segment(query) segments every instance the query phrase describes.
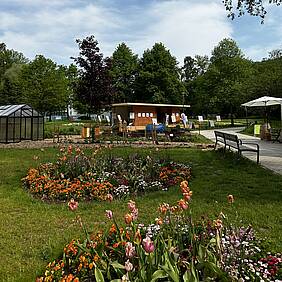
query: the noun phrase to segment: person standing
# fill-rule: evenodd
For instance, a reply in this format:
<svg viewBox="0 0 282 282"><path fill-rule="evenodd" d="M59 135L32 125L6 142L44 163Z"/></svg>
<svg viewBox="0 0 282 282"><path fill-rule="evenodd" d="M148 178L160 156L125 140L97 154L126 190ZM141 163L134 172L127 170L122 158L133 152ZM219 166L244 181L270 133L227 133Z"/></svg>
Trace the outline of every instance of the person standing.
<svg viewBox="0 0 282 282"><path fill-rule="evenodd" d="M186 117L185 113L181 113L181 120L183 124L184 128L186 128L187 124L187 115Z"/></svg>

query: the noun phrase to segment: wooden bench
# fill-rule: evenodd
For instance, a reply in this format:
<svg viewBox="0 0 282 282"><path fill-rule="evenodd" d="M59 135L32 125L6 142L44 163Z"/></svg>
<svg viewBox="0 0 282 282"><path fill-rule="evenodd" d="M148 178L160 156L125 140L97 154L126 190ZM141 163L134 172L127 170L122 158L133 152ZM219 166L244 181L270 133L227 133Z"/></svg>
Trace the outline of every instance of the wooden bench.
<svg viewBox="0 0 282 282"><path fill-rule="evenodd" d="M224 146L224 151L225 153L227 146L230 151L230 146L238 151L238 155L241 156L244 151L256 152L257 154L257 163L259 163L259 145L255 143L251 143L245 142L243 143L241 139L239 139L237 135L223 132L219 131L214 131L216 139L215 146L214 148L215 150L218 143L222 143ZM251 147L247 146L249 145L253 146Z"/></svg>

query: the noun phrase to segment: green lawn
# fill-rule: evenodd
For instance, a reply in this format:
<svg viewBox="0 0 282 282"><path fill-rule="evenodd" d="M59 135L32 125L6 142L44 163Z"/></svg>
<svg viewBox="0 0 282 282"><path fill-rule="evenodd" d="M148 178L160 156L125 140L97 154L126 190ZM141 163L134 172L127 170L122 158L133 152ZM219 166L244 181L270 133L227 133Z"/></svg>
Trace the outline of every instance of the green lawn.
<svg viewBox="0 0 282 282"><path fill-rule="evenodd" d="M48 149L43 152L39 150L0 149L0 156L0 256L0 281L34 281L36 276L41 273L48 262L60 255L65 244L75 237L83 236L81 230L74 221L74 214L67 209L66 204L46 204L34 199L22 189L20 180L26 173L28 168L36 165L41 161L51 161L56 155L57 151L53 149ZM192 211L197 216L206 215L212 218L222 211L238 224L243 225L252 224L262 237L266 237L270 244L270 249L276 251L282 251L282 192L281 188L282 176L275 175L247 160L243 159L239 160L231 153L224 156L218 152L187 149L165 149L157 152L143 149L144 154L160 154L174 160L191 164L192 168L192 179L189 186L193 192ZM112 209L117 217L121 218L126 210L126 201L118 201L111 203L80 203L79 212L89 231L97 231L109 223L105 220L104 213L105 209ZM156 217L157 213L155 211L160 202L176 202L180 196L179 189L175 188L167 192L157 192L140 197L137 200L141 220L148 222ZM226 202L227 194L233 194L236 200L232 208ZM114 150L116 154L123 155L134 151L134 149L119 149ZM40 156L38 161L33 160L33 155Z"/></svg>

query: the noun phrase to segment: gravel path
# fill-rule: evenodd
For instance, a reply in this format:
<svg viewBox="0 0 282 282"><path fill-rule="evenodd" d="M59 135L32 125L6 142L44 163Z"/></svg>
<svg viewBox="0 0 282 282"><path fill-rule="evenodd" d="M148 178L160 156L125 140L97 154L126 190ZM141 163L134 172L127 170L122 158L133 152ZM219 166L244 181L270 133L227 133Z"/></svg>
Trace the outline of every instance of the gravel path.
<svg viewBox="0 0 282 282"><path fill-rule="evenodd" d="M77 146L90 148L94 148L98 145L106 146L111 144L111 146L116 147L143 147L148 148L152 147L157 148L155 147L162 148L174 148L178 147L193 148L207 149L211 149L215 146L212 144L198 144L183 142L161 142L157 145L149 141L138 141L129 143L125 143L121 141L112 143L109 142L89 144L84 143L84 140L79 136L75 136L70 142L66 142L54 143L52 139L47 139L39 141L24 141L17 143L10 143L6 144L4 143L0 143L0 148L9 149L9 148L28 149L56 148L67 145L72 144Z"/></svg>

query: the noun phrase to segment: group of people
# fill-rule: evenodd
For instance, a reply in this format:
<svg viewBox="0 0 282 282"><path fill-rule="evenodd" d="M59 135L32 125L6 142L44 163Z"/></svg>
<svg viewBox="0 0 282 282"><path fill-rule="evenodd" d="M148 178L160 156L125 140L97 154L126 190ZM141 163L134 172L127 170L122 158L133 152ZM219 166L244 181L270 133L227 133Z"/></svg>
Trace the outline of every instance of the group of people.
<svg viewBox="0 0 282 282"><path fill-rule="evenodd" d="M186 115L184 114L186 113L181 113L180 118L181 121L185 129L187 127L188 119ZM170 124L169 123L170 116L167 113L166 115L166 125ZM171 118L171 120L173 123L176 122L176 119L174 115L172 115ZM175 120L172 119L174 118Z"/></svg>

